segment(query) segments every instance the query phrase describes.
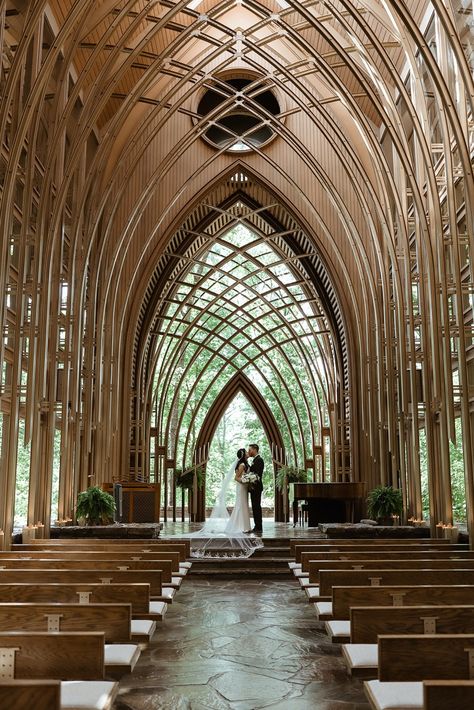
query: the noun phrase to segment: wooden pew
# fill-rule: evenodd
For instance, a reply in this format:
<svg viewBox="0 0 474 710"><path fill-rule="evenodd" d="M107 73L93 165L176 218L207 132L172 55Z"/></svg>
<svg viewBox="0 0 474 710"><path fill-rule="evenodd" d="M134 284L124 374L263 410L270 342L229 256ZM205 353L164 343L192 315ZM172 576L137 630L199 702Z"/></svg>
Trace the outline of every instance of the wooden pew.
<svg viewBox="0 0 474 710"><path fill-rule="evenodd" d="M379 635L395 634L400 635L431 634L474 634L474 606L434 606L412 607L395 607L368 607L351 609L351 619L349 623L350 643L344 643L343 652L349 674L365 677L376 677L378 662L377 640ZM334 625L338 622L327 622L326 626ZM363 623L367 625L364 629ZM348 622L339 622L343 624Z"/></svg>
<svg viewBox="0 0 474 710"><path fill-rule="evenodd" d="M0 570L0 584L39 583L80 584L85 582L101 584L118 583L145 583L150 585L150 598L170 603L172 597L162 595L161 572L157 570L111 570L53 569L14 569Z"/></svg>
<svg viewBox="0 0 474 710"><path fill-rule="evenodd" d="M138 552L126 550L120 551L114 550L106 551L90 550L86 549L82 550L69 550L65 549L51 550L13 551L0 551L0 564L3 564L2 560L21 559L64 559L79 560L88 559L92 560L125 561L146 561L167 560L171 561L173 574L179 572L180 559L180 555L178 551L166 551Z"/></svg>
<svg viewBox="0 0 474 710"><path fill-rule="evenodd" d="M0 633L14 630L43 632L96 630L104 633L105 643L131 643L131 621L132 611L131 604L93 604L27 603L0 603Z"/></svg>
<svg viewBox="0 0 474 710"><path fill-rule="evenodd" d="M378 643L379 667L379 679L365 682L364 687L371 706L375 710L390 707L409 707L415 710L423 710L423 681L432 680L471 680L472 667L471 658L474 651L474 635L441 635L379 636ZM463 710L469 706L462 704L458 710ZM395 698L399 705L391 704Z"/></svg>
<svg viewBox="0 0 474 710"><path fill-rule="evenodd" d="M0 583L0 603L17 603L21 602L36 603L48 603L52 602L77 604L102 603L129 603L132 607L132 620L140 620L159 621L163 620L168 605L164 602L150 600L150 584L137 583L101 584L81 583L77 584L67 583L42 583L24 582L10 584ZM132 634L134 626L132 622Z"/></svg>
<svg viewBox="0 0 474 710"><path fill-rule="evenodd" d="M320 620L332 619L341 620L350 620L350 607L375 606L465 605L470 605L474 597L474 586L464 585L434 585L430 586L420 585L395 585L391 586L374 587L360 586L335 586L332 590L332 602L319 602L314 606Z"/></svg>
<svg viewBox="0 0 474 710"><path fill-rule="evenodd" d="M38 710L60 710L61 706L60 701L60 697L61 685L59 681L51 680L0 680L0 707L3 710L27 710L31 709Z"/></svg>
<svg viewBox="0 0 474 710"><path fill-rule="evenodd" d="M370 538L364 537L336 538L318 537L316 538L293 538L290 542L290 551L294 556L296 547L301 547L305 545L314 545L312 546L324 545L337 547L340 545L371 545L375 546L380 545L441 545L449 545L451 541L446 538L427 537L399 538Z"/></svg>
<svg viewBox="0 0 474 710"><path fill-rule="evenodd" d="M391 633L404 634L437 633L474 633L474 605L423 605L417 606L367 606L350 608L350 620L330 620L325 622L326 631L333 641L339 643L364 644L376 644L378 635Z"/></svg>
<svg viewBox="0 0 474 710"><path fill-rule="evenodd" d="M358 544L330 546L318 546L314 548L313 546L295 546L295 559L296 563L301 563L301 556L303 553L314 552L328 553L335 552L342 554L354 552L390 551L396 552L413 551L418 550L423 551L428 550L432 551L439 550L448 550L452 552L463 551L469 551L469 546L464 544L448 545L432 544L420 546L414 543L408 547L404 544L388 543L387 544L374 546L370 544Z"/></svg>
<svg viewBox="0 0 474 710"><path fill-rule="evenodd" d="M60 558L52 560L48 559L0 559L0 572L13 570L46 570L50 569L61 570L71 570L100 571L104 572L111 571L159 571L161 574L161 582L166 586L171 586L172 582L172 564L170 560L139 561L123 560L125 561L91 560L86 556L80 560L69 560Z"/></svg>
<svg viewBox="0 0 474 710"><path fill-rule="evenodd" d="M114 547L124 549L129 547L142 549L146 548L152 550L161 548L168 551L181 550L184 552L183 561L191 555L190 539L180 539L175 541L168 539L159 540L157 539L150 539L110 540L99 538L88 538L80 539L76 538L74 539L37 539L25 544L12 544L11 549L15 551L19 550L34 549L52 549L63 547L69 549L83 549L85 548L101 550L105 548L109 549Z"/></svg>
<svg viewBox="0 0 474 710"><path fill-rule="evenodd" d="M461 606L451 605L425 605L423 606L351 607L350 636L351 643L362 644L377 643L377 635L398 634L474 634L474 605L465 605Z"/></svg>
<svg viewBox="0 0 474 710"><path fill-rule="evenodd" d="M451 569L443 570L416 569L410 570L402 570L380 569L376 570L321 570L320 575L320 587L305 589L310 601L329 601L332 597L332 588L343 586L394 586L407 585L412 586L421 585L425 586L434 585L474 585L474 570Z"/></svg>
<svg viewBox="0 0 474 710"><path fill-rule="evenodd" d="M2 672L5 680L41 680L45 679L61 680L61 708L77 708L85 694L94 697L94 704L90 703L90 707L95 707L99 710L107 710L111 707L119 688L117 683L104 680L104 635L96 632L74 633L34 633L12 632L0 634L0 651L3 655Z"/></svg>
<svg viewBox="0 0 474 710"><path fill-rule="evenodd" d="M448 549L438 550L421 550L417 549L410 551L405 550L401 551L384 550L374 551L358 551L354 552L350 551L338 552L303 552L301 555L301 568L303 572L309 573L309 561L366 560L427 559L444 559L467 560L474 560L474 551L453 551Z"/></svg>
<svg viewBox="0 0 474 710"><path fill-rule="evenodd" d="M131 643L131 606L126 604L118 605L71 605L51 604L47 605L31 604L0 604L0 633L16 631L31 632L44 632L55 633L59 631L72 631L81 632L85 630L98 631L104 634L105 646L105 665L108 675L119 676L132 671L140 655L140 646Z"/></svg>
<svg viewBox="0 0 474 710"><path fill-rule="evenodd" d="M474 680L431 680L423 682L423 710L458 710L462 708L474 708Z"/></svg>
<svg viewBox="0 0 474 710"><path fill-rule="evenodd" d="M474 560L424 559L385 560L359 560L315 561L311 560L309 566L309 583L317 585L319 582L321 572L327 570L369 570L376 570L382 567L386 570L448 570L453 569L474 570Z"/></svg>

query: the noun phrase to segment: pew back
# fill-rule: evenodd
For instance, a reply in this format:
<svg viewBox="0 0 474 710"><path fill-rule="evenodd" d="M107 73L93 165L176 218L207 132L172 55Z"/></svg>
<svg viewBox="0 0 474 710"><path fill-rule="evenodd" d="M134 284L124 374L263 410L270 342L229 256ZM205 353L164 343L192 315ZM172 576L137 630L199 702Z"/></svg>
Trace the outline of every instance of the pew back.
<svg viewBox="0 0 474 710"><path fill-rule="evenodd" d="M320 597L327 598L332 597L332 586L379 586L408 585L412 586L419 585L474 585L474 570L450 569L431 570L427 569L406 569L396 570L379 569L375 570L321 570L320 575Z"/></svg>
<svg viewBox="0 0 474 710"><path fill-rule="evenodd" d="M301 562L301 555L305 552L338 552L341 554L356 552L387 551L400 552L407 551L413 551L417 550L422 551L428 550L432 552L439 550L450 550L451 552L464 551L469 551L468 545L444 545L432 544L420 546L415 544L409 546L397 544L390 544L375 546L368 544L355 545L319 546L314 550L311 546L295 547L295 556L296 562Z"/></svg>
<svg viewBox="0 0 474 710"><path fill-rule="evenodd" d="M122 584L96 584L84 583L78 584L62 583L47 583L41 584L24 582L10 584L0 583L0 603L50 603L54 602L64 604L113 604L126 603L132 605L132 615L145 618L149 611L150 601L150 591L149 584L136 583Z"/></svg>
<svg viewBox="0 0 474 710"><path fill-rule="evenodd" d="M104 678L104 634L97 632L62 632L53 634L40 632L0 632L0 651L8 661L3 660L2 669L5 676L11 674L9 678L35 679L46 678L64 680L98 680Z"/></svg>
<svg viewBox="0 0 474 710"><path fill-rule="evenodd" d="M29 710L34 708L34 710L60 710L60 701L61 689L59 681L49 680L0 680L0 707L3 710Z"/></svg>
<svg viewBox="0 0 474 710"><path fill-rule="evenodd" d="M109 551L83 550L61 550L5 551L0 551L0 565L3 564L3 560L24 559L47 559L52 560L56 559L73 560L98 560L117 561L126 563L127 560L134 561L146 561L167 560L171 561L173 573L179 571L180 556L179 552L155 551L151 552L117 551L113 550Z"/></svg>
<svg viewBox="0 0 474 710"><path fill-rule="evenodd" d="M448 710L474 707L474 680L467 681L458 680L456 681L442 680L423 681L424 710Z"/></svg>
<svg viewBox="0 0 474 710"><path fill-rule="evenodd" d="M374 560L318 561L311 560L309 566L309 579L310 583L319 583L320 573L325 570L376 570L382 567L386 570L448 570L453 569L474 570L474 560L449 560L425 559L417 560L413 559L401 560Z"/></svg>
<svg viewBox="0 0 474 710"><path fill-rule="evenodd" d="M428 549L417 549L410 551L405 550L401 551L385 550L381 549L377 551L357 551L353 552L352 550L341 552L303 552L300 557L303 572L309 572L309 561L354 560L378 560L382 559L386 560L407 559L439 559L474 560L474 551L453 551L449 549L436 550Z"/></svg>
<svg viewBox="0 0 474 710"><path fill-rule="evenodd" d="M60 631L70 631L81 632L85 630L93 630L103 632L107 643L129 643L131 638L131 622L132 610L130 604L91 604L29 603L0 603L0 632L17 631L53 632Z"/></svg>
<svg viewBox="0 0 474 710"><path fill-rule="evenodd" d="M157 570L109 570L105 569L99 570L64 569L35 569L29 570L25 569L19 570L0 570L0 584L39 583L79 584L84 583L108 584L115 583L145 583L150 585L150 597L161 596L161 572Z"/></svg>
<svg viewBox="0 0 474 710"><path fill-rule="evenodd" d="M172 581L172 562L169 560L141 561L122 560L111 561L107 560L92 560L85 557L79 560L56 559L52 560L37 559L31 560L23 558L21 559L0 559L0 572L13 570L46 570L50 569L61 570L73 570L98 571L104 572L104 577L106 576L105 572L112 571L161 571L161 579L164 584Z"/></svg>
<svg viewBox="0 0 474 710"><path fill-rule="evenodd" d="M400 681L420 681L434 679L438 680L445 679L471 679L471 657L474 652L474 634L462 634L428 635L384 635L378 637L379 680L383 682Z"/></svg>
<svg viewBox="0 0 474 710"><path fill-rule="evenodd" d="M474 597L474 586L464 585L438 585L426 586L393 585L380 587L354 586L334 586L332 592L333 619L342 620L350 619L350 607L381 606L387 606L396 607L400 606L437 605L470 605Z"/></svg>
<svg viewBox="0 0 474 710"><path fill-rule="evenodd" d="M319 545L333 546L345 545L346 547L352 545L370 545L374 547L381 545L427 545L434 545L441 546L450 544L450 540L446 538L423 537L405 538L371 538L363 537L337 538L317 537L315 538L304 538L306 539L296 538L290 541L290 550L294 555L296 547L301 547L307 545L312 545L316 547Z"/></svg>
<svg viewBox="0 0 474 710"><path fill-rule="evenodd" d="M12 544L11 549L15 551L20 550L33 549L53 549L63 547L69 549L82 549L87 548L91 550L135 548L153 550L160 549L183 552L182 561L191 555L190 539L180 539L176 541L169 540L143 539L134 539L117 541L98 538L76 539L37 539L25 544Z"/></svg>
<svg viewBox="0 0 474 710"><path fill-rule="evenodd" d="M474 634L474 606L440 606L436 605L430 606L420 606L352 607L350 611L351 635L351 643L359 643L364 644L377 643L377 635L388 634Z"/></svg>

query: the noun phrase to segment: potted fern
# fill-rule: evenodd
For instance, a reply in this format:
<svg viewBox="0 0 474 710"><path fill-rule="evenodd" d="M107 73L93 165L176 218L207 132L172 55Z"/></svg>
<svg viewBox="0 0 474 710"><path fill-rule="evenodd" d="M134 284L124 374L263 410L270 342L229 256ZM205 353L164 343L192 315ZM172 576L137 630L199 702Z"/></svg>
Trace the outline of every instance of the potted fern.
<svg viewBox="0 0 474 710"><path fill-rule="evenodd" d="M194 480L194 476L196 475L198 489L202 488L204 481L204 467L198 467L196 468L192 467L183 470L179 469L175 470L176 478L176 486L184 490L190 490L193 488Z"/></svg>
<svg viewBox="0 0 474 710"><path fill-rule="evenodd" d="M116 509L114 498L108 493L104 491L98 486L92 486L78 495L76 514L78 521L84 521L80 523L88 526L103 525L107 525L113 522L115 510Z"/></svg>
<svg viewBox="0 0 474 710"><path fill-rule="evenodd" d="M379 486L369 492L367 500L369 517L376 520L381 525L393 525L393 515L401 516L403 505L403 500L401 491L390 486Z"/></svg>
<svg viewBox="0 0 474 710"><path fill-rule="evenodd" d="M294 466L284 465L278 469L275 480L276 486L281 492L284 491L288 484L298 482L307 482L307 471Z"/></svg>

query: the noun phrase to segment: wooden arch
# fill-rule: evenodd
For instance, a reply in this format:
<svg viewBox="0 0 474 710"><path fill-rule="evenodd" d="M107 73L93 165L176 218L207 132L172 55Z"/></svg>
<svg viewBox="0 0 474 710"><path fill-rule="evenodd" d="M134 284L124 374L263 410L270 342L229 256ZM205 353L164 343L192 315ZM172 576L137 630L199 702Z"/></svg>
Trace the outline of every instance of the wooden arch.
<svg viewBox="0 0 474 710"><path fill-rule="evenodd" d="M284 443L276 420L269 406L253 383L243 373L239 372L230 379L210 408L205 418L196 442L196 449L207 446L212 440L219 422L227 408L240 391L248 400L254 409L262 425L269 442L283 451ZM275 521L283 521L285 517L284 503L282 494L275 488ZM198 494L196 521L205 521L205 484ZM266 462L268 472L269 462Z"/></svg>

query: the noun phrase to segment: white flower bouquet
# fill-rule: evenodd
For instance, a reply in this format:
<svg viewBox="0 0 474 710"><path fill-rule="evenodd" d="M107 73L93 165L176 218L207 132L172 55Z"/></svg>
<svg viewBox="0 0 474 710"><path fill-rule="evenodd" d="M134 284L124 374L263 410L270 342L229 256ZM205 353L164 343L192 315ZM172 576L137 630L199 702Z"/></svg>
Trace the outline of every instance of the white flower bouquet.
<svg viewBox="0 0 474 710"><path fill-rule="evenodd" d="M242 476L240 480L241 483L248 486L250 490L251 489L259 482L259 477L254 473L250 471L246 471Z"/></svg>

